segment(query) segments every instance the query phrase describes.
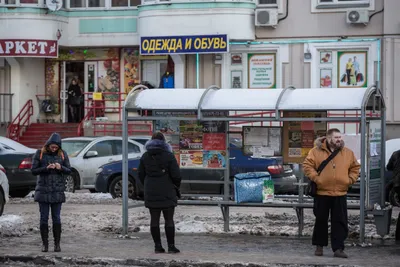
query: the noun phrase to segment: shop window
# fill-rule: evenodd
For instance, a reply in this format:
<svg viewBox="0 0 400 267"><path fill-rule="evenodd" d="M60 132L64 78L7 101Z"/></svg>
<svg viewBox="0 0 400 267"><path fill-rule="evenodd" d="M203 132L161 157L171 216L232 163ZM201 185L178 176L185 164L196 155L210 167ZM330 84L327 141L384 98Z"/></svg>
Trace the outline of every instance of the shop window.
<svg viewBox="0 0 400 267"><path fill-rule="evenodd" d="M339 11L343 10L343 11L348 9L351 8L368 8L369 10L373 10L374 8L374 0L313 0L312 3L312 7L313 11L317 12L321 10L327 9L331 10L328 12L331 12L333 8Z"/></svg>

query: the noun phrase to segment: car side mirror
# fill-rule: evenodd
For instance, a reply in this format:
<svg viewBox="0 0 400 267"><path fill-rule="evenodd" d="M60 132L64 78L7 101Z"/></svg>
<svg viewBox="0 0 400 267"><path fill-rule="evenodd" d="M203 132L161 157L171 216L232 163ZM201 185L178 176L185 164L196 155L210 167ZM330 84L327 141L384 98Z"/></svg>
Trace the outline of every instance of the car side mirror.
<svg viewBox="0 0 400 267"><path fill-rule="evenodd" d="M91 158L96 157L98 156L98 152L96 151L89 151L85 154L84 158Z"/></svg>

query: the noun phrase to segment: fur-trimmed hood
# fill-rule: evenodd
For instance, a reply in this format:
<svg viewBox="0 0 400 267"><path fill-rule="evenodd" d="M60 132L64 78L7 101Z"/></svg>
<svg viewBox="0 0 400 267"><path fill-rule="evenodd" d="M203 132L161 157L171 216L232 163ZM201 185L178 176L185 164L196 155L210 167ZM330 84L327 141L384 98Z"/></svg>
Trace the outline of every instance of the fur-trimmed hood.
<svg viewBox="0 0 400 267"><path fill-rule="evenodd" d="M315 140L314 145L319 149L327 149L326 141L326 137L320 137ZM341 142L340 150L341 149L343 149L345 145L345 143L342 139Z"/></svg>
<svg viewBox="0 0 400 267"><path fill-rule="evenodd" d="M152 153L156 153L161 150L173 153L172 147L169 144L164 141L156 139L153 139L146 142L145 147L148 152Z"/></svg>

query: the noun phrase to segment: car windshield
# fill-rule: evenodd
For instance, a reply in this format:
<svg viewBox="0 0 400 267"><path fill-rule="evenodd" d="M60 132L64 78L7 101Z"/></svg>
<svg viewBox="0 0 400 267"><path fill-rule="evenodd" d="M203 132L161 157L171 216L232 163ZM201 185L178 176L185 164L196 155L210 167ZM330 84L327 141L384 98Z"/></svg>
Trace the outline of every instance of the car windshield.
<svg viewBox="0 0 400 267"><path fill-rule="evenodd" d="M88 140L63 140L62 143L62 149L67 153L69 157L75 157L92 141Z"/></svg>

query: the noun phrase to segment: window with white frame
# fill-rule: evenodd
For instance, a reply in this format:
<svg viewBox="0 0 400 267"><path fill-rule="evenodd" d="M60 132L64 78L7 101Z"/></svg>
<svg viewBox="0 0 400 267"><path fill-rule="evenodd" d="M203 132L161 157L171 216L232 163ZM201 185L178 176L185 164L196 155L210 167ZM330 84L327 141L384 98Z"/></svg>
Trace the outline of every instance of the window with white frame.
<svg viewBox="0 0 400 267"><path fill-rule="evenodd" d="M99 8L106 7L106 0L69 0L69 8Z"/></svg>
<svg viewBox="0 0 400 267"><path fill-rule="evenodd" d="M374 6L374 0L312 0L313 8L318 9L337 9L356 8L373 8Z"/></svg>
<svg viewBox="0 0 400 267"><path fill-rule="evenodd" d="M278 13L281 14L283 13L283 8L282 1L284 0L256 0L257 7L262 8L274 8L278 9Z"/></svg>
<svg viewBox="0 0 400 267"><path fill-rule="evenodd" d="M141 0L111 0L111 6L112 8L125 7L135 7L139 5L141 5Z"/></svg>
<svg viewBox="0 0 400 267"><path fill-rule="evenodd" d="M43 7L45 2L45 0L0 0L0 5L11 6L36 6Z"/></svg>

